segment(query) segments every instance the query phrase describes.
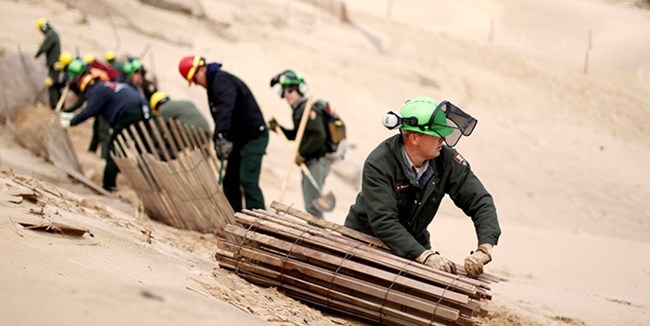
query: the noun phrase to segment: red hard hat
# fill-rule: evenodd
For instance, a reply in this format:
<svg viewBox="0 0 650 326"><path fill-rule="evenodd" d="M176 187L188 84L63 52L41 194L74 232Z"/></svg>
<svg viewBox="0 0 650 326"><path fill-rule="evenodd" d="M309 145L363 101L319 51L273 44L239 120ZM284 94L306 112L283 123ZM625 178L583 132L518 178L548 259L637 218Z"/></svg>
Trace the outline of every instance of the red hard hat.
<svg viewBox="0 0 650 326"><path fill-rule="evenodd" d="M206 65L205 58L198 55L194 55L190 56L187 56L182 59L179 64L179 71L183 78L185 78L189 83L190 86L194 80L194 77L198 68L202 66Z"/></svg>

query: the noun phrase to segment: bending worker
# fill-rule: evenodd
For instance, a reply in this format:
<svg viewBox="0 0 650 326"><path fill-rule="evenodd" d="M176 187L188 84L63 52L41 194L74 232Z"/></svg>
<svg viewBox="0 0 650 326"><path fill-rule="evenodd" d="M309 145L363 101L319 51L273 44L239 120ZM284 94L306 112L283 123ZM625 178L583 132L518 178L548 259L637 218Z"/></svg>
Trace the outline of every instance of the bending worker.
<svg viewBox="0 0 650 326"><path fill-rule="evenodd" d="M242 211L242 189L246 209L265 209L263 193L259 186L259 179L261 171L262 159L269 141L269 134L264 118L252 93L246 84L237 77L221 69L222 64L217 62L207 63L203 57L197 55L184 57L179 64L179 72L190 84L194 83L206 89L211 114L215 124L214 137L216 153L220 160L228 160L223 182L223 191L230 204L235 212Z"/></svg>
<svg viewBox="0 0 650 326"><path fill-rule="evenodd" d="M76 114L63 112L60 116L61 125L65 128L77 125L94 116L102 116L108 123L113 130L108 145L108 154L105 158L106 162L103 178L103 189L110 191L116 191L116 180L119 169L110 154L113 150L115 140L122 130L142 120L150 118L149 106L145 103L135 89L126 84L111 82L97 82L90 73L85 73L78 78L78 87L87 99L86 107L80 112Z"/></svg>
<svg viewBox="0 0 650 326"><path fill-rule="evenodd" d="M191 127L193 126L203 131L206 135L210 135L210 129L208 121L206 120L204 116L192 102L187 100L171 100L167 94L161 91L156 91L151 97L150 102L150 106L153 116L162 117L166 122L170 119L181 121Z"/></svg>
<svg viewBox="0 0 650 326"><path fill-rule="evenodd" d="M456 273L455 264L432 248L427 228L434 217L444 196L448 194L458 208L472 219L478 240L478 248L466 259L464 266L468 276L475 278L483 272L483 266L492 260L491 252L501 233L492 197L472 171L467 161L453 147L462 135L468 136L473 130L476 120L446 100L439 104L429 97L420 96L409 100L401 107L399 115L391 111L384 116L384 125L390 129L400 128L400 133L385 140L370 153L364 164L362 188L350 210L345 221L345 226L378 237L396 254L446 272Z"/></svg>

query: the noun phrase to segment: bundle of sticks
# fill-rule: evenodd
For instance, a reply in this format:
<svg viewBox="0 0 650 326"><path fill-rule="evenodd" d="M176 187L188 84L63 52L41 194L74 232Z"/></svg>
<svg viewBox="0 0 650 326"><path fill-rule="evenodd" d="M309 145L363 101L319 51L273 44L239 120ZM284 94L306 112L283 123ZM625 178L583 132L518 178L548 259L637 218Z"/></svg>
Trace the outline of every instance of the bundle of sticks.
<svg viewBox="0 0 650 326"><path fill-rule="evenodd" d="M205 132L173 119L168 121L158 118L140 122L123 131L116 140L115 153L110 154L142 202L150 217L178 228L193 230L206 233L213 232L234 221L232 209L219 186L217 178L217 163L216 154Z"/></svg>
<svg viewBox="0 0 650 326"><path fill-rule="evenodd" d="M236 223L227 224L219 233L221 237L215 257L221 267L235 272L244 278L260 285L274 286L291 296L304 302L347 314L370 322L391 325L477 325L476 315L488 313L481 307L481 300L491 300L489 284L500 279L492 275L483 274L477 279L467 278L462 266L457 266L461 275L453 275L394 255L380 240L329 221L321 220L311 215L278 202L273 202L271 206L276 212L264 210L245 211L235 214Z"/></svg>

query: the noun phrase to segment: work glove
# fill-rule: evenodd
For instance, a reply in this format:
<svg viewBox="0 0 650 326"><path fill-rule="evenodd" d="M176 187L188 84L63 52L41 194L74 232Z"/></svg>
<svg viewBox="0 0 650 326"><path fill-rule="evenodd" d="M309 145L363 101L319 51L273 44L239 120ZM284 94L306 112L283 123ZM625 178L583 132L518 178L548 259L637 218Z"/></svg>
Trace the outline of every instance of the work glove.
<svg viewBox="0 0 650 326"><path fill-rule="evenodd" d="M50 77L49 76L45 78L43 84L44 82L44 85L48 87L52 87L54 84L54 80Z"/></svg>
<svg viewBox="0 0 650 326"><path fill-rule="evenodd" d="M456 268L454 263L448 259L442 256L436 251L429 250L425 250L416 260L421 263L439 270L441 270L449 273L456 274Z"/></svg>
<svg viewBox="0 0 650 326"><path fill-rule="evenodd" d="M68 112L61 112L58 118L61 125L64 129L70 127L70 123L73 117L74 117L74 113Z"/></svg>
<svg viewBox="0 0 650 326"><path fill-rule="evenodd" d="M227 160L230 154L232 153L233 149L233 143L224 139L220 139L215 142L215 150L217 154L217 157L221 160Z"/></svg>
<svg viewBox="0 0 650 326"><path fill-rule="evenodd" d="M483 273L483 266L491 261L492 259L488 249L482 246L479 246L476 251L472 252L464 261L464 267L468 277L472 278L476 278Z"/></svg>
<svg viewBox="0 0 650 326"><path fill-rule="evenodd" d="M305 158L299 154L296 154L295 160L295 164L299 166L300 166L300 165L305 163Z"/></svg>
<svg viewBox="0 0 650 326"><path fill-rule="evenodd" d="M270 130L275 132L279 125L276 119L275 118L271 118L273 119L269 120L269 126Z"/></svg>

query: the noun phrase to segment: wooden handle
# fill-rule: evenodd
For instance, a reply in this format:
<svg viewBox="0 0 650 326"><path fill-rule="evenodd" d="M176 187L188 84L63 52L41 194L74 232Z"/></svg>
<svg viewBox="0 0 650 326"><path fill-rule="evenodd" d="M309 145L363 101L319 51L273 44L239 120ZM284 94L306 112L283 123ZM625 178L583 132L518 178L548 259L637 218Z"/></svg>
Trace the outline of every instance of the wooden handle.
<svg viewBox="0 0 650 326"><path fill-rule="evenodd" d="M287 190L295 160L297 154L300 146L309 115L311 111L311 105L313 101L313 97L310 96L307 101L301 119L297 132L295 140L295 147L291 155L284 181L282 185L282 190L278 200L278 201L282 203ZM279 133L283 132L280 129L278 132Z"/></svg>
<svg viewBox="0 0 650 326"><path fill-rule="evenodd" d="M66 85L63 92L56 105L54 113L56 114L60 111L67 96L69 89L69 85Z"/></svg>

